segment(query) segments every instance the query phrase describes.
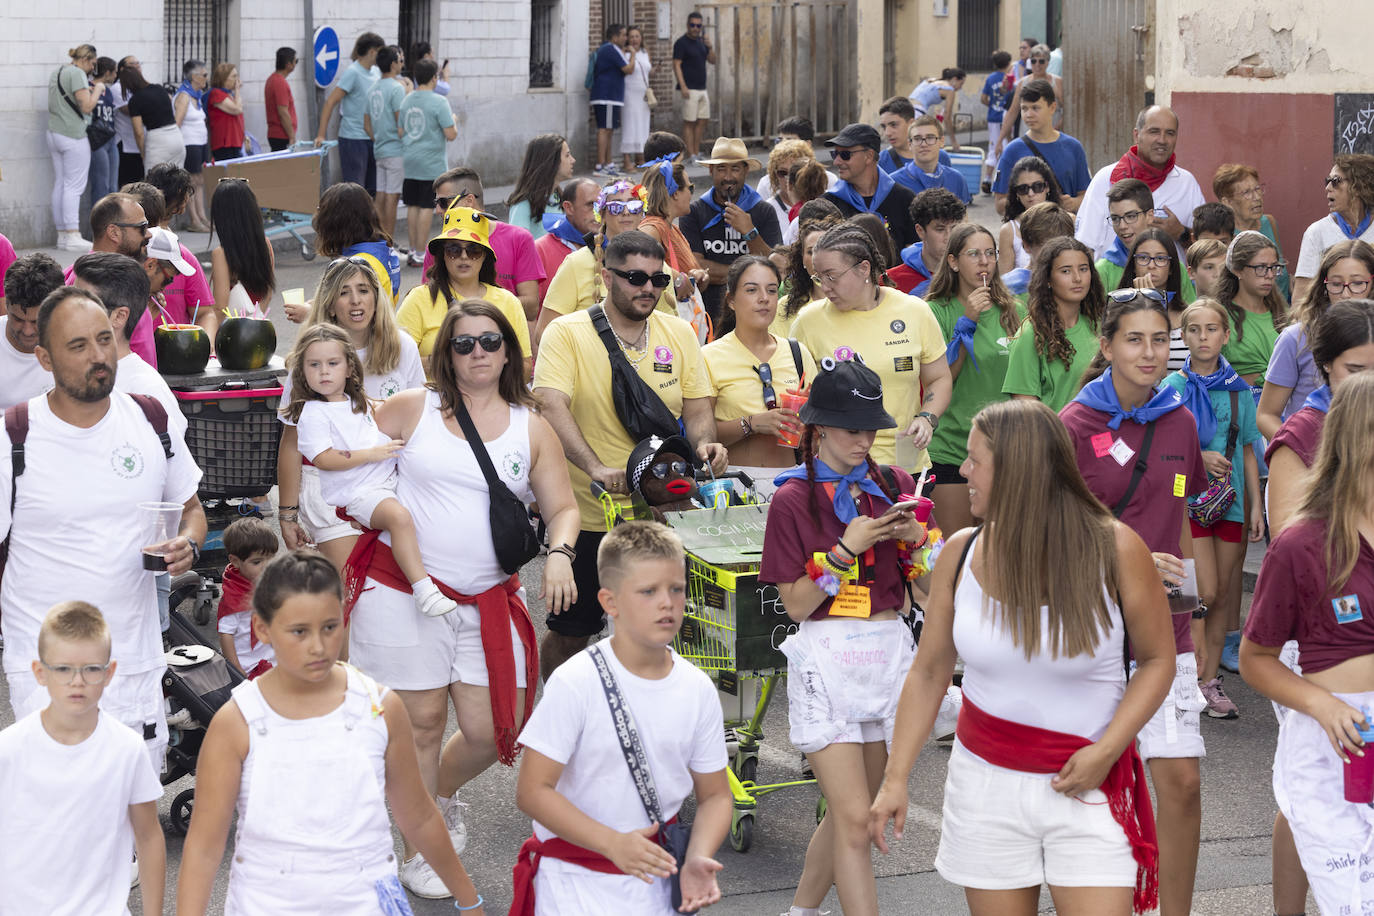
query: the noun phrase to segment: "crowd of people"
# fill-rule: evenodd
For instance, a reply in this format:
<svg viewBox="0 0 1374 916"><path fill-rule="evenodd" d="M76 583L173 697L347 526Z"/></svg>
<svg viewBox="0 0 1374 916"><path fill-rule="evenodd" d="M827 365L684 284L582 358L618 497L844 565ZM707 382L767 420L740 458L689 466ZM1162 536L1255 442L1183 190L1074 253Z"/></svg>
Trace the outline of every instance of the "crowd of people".
<svg viewBox="0 0 1374 916"><path fill-rule="evenodd" d="M648 130L649 61L639 29L610 25L586 75L598 124L595 177L578 177L567 139L550 133L530 141L504 221L486 210L481 175L446 159L455 128L443 70L427 45L404 51L364 32L321 114L320 141L337 107L344 179L323 195L313 226L327 263L308 302L285 307L299 331L287 358L276 506L285 552L263 522L230 525L218 628L225 657L248 678L209 724L176 897L178 913L204 913L237 811L226 912L409 912L406 891L482 914L484 898L465 870L464 786L493 765L519 766L515 804L533 823L514 865L512 914L693 911L721 898L714 856L732 821L723 716L712 680L670 649L688 609L684 547L670 527L648 520L608 526L604 497L628 512L651 493L702 506L695 473L744 472L769 510L758 579L775 586L794 628L785 641L789 734L826 798L787 916L815 916L833 887L845 914L878 913L871 850L903 835L909 776L928 740L951 742L936 868L978 914L1034 914L1045 883L1061 913L1190 912L1201 834L1203 718L1239 719L1223 678L1236 673L1273 702L1281 727L1274 768L1273 912L1297 916L1310 890L1324 914L1373 907L1370 748L1374 691L1361 602L1374 602L1374 220L1374 155L1336 155L1290 276L1258 170L1236 161L1215 171L1211 201L1176 157L1180 118L1159 104L1136 114L1132 147L1093 173L1079 141L1061 131L1064 91L1044 44L993 54L985 182L1001 226L968 221L973 189L941 158L965 72L950 68L824 141L833 174L817 158L809 122L786 118L765 164L739 138L719 137L700 159L711 44L695 12L673 58L685 111L683 135ZM266 315L278 286L256 199L245 181L222 182L205 210L199 168L243 151L243 102L235 66L188 61L175 97L83 44L52 77L49 139L60 242L84 252L67 275L47 254L5 255L0 390L13 459L0 463L4 671L17 724L0 733L0 783L16 803L0 813L0 912L50 912L56 886L88 912L122 911L133 852L146 912L162 912L166 858L155 806L168 733L161 688L167 578L145 568L151 550L173 576L197 562L208 531L181 409L156 367L153 325L198 323L213 335L225 303ZM273 149L297 138L287 47L267 88ZM169 227L177 214L216 225L210 278ZM130 520L149 501L182 507L174 538L149 546ZM538 639L521 570L542 552L546 634ZM1242 621L1242 569L1248 545L1270 539L1249 615ZM92 176L91 243L72 239L87 168ZM81 816L100 839L73 852L64 819ZM398 203L407 204L408 245L395 239ZM403 290L402 258L424 278ZM112 140L89 133L113 111ZM623 170L609 145L623 127Z"/></svg>

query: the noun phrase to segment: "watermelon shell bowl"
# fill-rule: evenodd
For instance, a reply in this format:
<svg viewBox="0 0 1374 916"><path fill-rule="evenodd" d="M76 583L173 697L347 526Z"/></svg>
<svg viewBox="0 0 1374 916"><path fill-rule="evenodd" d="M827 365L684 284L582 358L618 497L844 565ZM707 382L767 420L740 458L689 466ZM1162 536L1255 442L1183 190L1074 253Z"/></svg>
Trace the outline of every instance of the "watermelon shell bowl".
<svg viewBox="0 0 1374 916"><path fill-rule="evenodd" d="M244 317L231 317L225 319L220 325L215 338L215 350L221 366L226 369L242 371L260 369L268 364L276 349L276 336L275 329L270 320Z"/></svg>
<svg viewBox="0 0 1374 916"><path fill-rule="evenodd" d="M166 324L155 327L154 336L155 351L160 373L170 375L188 375L200 373L206 368L211 351L209 334L204 328L193 324Z"/></svg>

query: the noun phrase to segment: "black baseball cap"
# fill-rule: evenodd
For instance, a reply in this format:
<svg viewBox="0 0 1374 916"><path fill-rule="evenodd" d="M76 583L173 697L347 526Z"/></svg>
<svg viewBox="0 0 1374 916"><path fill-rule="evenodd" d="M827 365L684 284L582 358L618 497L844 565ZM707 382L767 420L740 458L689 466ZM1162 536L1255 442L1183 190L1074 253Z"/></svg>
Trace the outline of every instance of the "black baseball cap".
<svg viewBox="0 0 1374 916"><path fill-rule="evenodd" d="M848 125L832 138L825 141L825 146L834 148L867 147L877 152L882 149L882 139L877 129L870 125L859 123L854 123Z"/></svg>

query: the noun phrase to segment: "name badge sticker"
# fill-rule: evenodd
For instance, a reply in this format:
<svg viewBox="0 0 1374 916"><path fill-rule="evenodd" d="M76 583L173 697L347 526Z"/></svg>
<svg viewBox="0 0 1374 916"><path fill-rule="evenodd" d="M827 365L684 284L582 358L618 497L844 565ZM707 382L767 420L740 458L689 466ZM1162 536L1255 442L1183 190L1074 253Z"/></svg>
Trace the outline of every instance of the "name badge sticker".
<svg viewBox="0 0 1374 916"><path fill-rule="evenodd" d="M1111 446L1108 451L1111 456L1121 467L1125 467L1136 454L1122 439L1117 439Z"/></svg>
<svg viewBox="0 0 1374 916"><path fill-rule="evenodd" d="M1092 435L1090 442L1094 451L1095 457L1100 458L1107 456L1111 451L1113 443L1113 438L1111 433L1107 432Z"/></svg>
<svg viewBox="0 0 1374 916"><path fill-rule="evenodd" d="M1338 624L1346 624L1362 620L1362 612L1358 595L1352 594L1333 599L1331 602Z"/></svg>
<svg viewBox="0 0 1374 916"><path fill-rule="evenodd" d="M1174 497L1184 497L1186 492L1186 476L1182 474L1176 474L1174 478L1173 493Z"/></svg>
<svg viewBox="0 0 1374 916"><path fill-rule="evenodd" d="M841 587L839 594L835 596L829 609L829 615L859 618L868 618L871 614L871 599L869 587L853 584L846 584Z"/></svg>

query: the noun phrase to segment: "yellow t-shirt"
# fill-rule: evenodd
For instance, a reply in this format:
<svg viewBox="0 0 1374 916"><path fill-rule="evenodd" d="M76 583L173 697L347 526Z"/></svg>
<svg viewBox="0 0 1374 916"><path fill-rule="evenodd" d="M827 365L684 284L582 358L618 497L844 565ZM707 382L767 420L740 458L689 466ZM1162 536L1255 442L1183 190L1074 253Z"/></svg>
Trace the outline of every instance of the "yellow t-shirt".
<svg viewBox="0 0 1374 916"><path fill-rule="evenodd" d="M584 310L553 320L544 333L535 370L534 388L551 388L569 396L571 413L585 440L601 462L612 468L624 468L635 443L616 414L611 394L611 372L607 350L592 324L589 313ZM654 312L649 315L647 351L637 370L640 377L652 388L673 415L681 418L684 399L709 397L712 391L697 339L689 324L675 316ZM582 531L605 531L604 509L590 491L590 478L570 461L569 472L580 515Z"/></svg>
<svg viewBox="0 0 1374 916"><path fill-rule="evenodd" d="M773 322L769 325L769 330L775 337L782 339L791 336L791 327L800 311L796 314L786 315L787 306L789 299L786 295L779 299L778 309Z"/></svg>
<svg viewBox="0 0 1374 916"><path fill-rule="evenodd" d="M584 247L570 254L563 260L549 284L542 307L559 315L585 310L602 300L606 294L592 248ZM677 300L672 283L662 291L655 309L677 316ZM675 277L676 273L665 263L663 270Z"/></svg>
<svg viewBox="0 0 1374 916"><path fill-rule="evenodd" d="M715 417L725 422L765 411L762 382L754 368L760 364L756 356L732 332L702 348L702 353L711 384L711 394L716 398ZM772 375L772 386L779 398L786 389L797 389L799 380L794 358L787 337L776 337L777 348L769 362ZM803 345L800 349L802 365L807 385L814 379L816 372L815 362L809 350Z"/></svg>
<svg viewBox="0 0 1374 916"><path fill-rule="evenodd" d="M436 298L431 296L425 284L410 290L396 314L398 324L416 343L429 375L429 358L434 348L439 329L449 309L449 303L441 294ZM521 348L521 358L528 359L531 354L528 323L520 299L502 287L484 284L480 298L497 308L511 324Z"/></svg>
<svg viewBox="0 0 1374 916"><path fill-rule="evenodd" d="M814 300L798 313L790 333L810 350L818 364L825 358L848 358L854 351L862 356L865 365L879 375L884 388L884 407L897 421L898 429L906 430L918 410L921 365L945 359L945 342L938 322L925 300L884 287L877 305L868 311L840 311L826 299ZM878 430L870 455L881 464L893 464L896 458L894 429ZM914 466L904 470L917 471L930 466L927 453L921 450Z"/></svg>

